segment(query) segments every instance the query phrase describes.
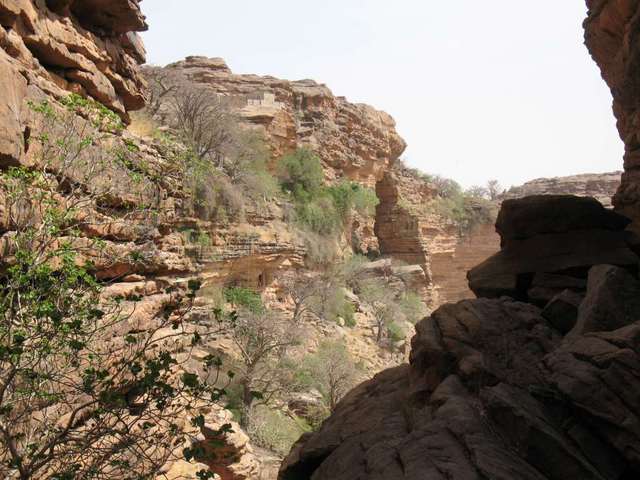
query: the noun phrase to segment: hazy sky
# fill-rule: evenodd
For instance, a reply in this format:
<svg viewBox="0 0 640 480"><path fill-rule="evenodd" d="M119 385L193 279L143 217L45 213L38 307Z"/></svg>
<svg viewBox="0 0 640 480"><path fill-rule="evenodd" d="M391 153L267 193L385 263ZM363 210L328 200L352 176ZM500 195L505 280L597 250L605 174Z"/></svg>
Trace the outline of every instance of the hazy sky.
<svg viewBox="0 0 640 480"><path fill-rule="evenodd" d="M623 148L616 131L609 92L583 44L582 22L586 14L585 0L411 0L324 0L318 3L289 0L146 0L141 4L152 28L144 34L149 63L166 64L194 54L225 58L234 72L268 74L287 79L311 78L329 86L336 95L344 95L351 101L368 103L395 116L399 132L410 144L404 156L409 164L427 172L449 176L468 186L496 178L506 186L538 177L621 170Z"/></svg>

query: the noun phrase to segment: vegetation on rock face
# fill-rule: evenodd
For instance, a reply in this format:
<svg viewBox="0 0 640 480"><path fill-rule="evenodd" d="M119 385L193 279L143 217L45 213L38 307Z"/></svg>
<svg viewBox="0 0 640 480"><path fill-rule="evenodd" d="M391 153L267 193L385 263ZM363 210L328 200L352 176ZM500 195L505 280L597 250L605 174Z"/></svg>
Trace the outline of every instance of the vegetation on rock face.
<svg viewBox="0 0 640 480"><path fill-rule="evenodd" d="M466 235L479 225L494 222L497 214L498 202L503 191L497 180L490 180L486 187L478 186L473 186L465 190L455 181L438 175L431 175L405 166L401 161L398 167L417 179L429 185L434 191L434 199L424 207L426 213L434 213L456 226L461 237ZM406 208L415 209L414 205L406 205Z"/></svg>
<svg viewBox="0 0 640 480"><path fill-rule="evenodd" d="M120 130L119 118L92 103L73 96L66 101L66 111L45 102L30 107L41 117L43 130L30 140L38 153L34 168L13 167L0 174L0 190L3 206L2 228L11 232L2 237L4 253L0 273L0 460L0 474L5 478L60 480L122 478L140 479L153 477L169 459L203 459L203 453L189 447L204 425L201 409L219 401L224 390L210 387L186 367L191 351L204 337L183 323L199 285L195 282L167 292L161 312L133 326L138 297L105 296L105 283L96 279L96 263L109 255L104 242L88 234L95 227L86 213L115 198L114 186L108 180L115 170L128 168L119 161L118 151L108 146L118 139L107 135ZM215 375L216 360L212 355L203 360L202 369ZM181 344L181 356L176 355L176 344Z"/></svg>
<svg viewBox="0 0 640 480"><path fill-rule="evenodd" d="M241 220L247 206L259 207L279 195L278 183L267 169L270 153L262 137L258 132L241 128L238 120L232 113L222 97L214 94L205 87L191 82L182 75L148 66L146 73L150 83L149 92L150 100L146 114L171 128L175 141L166 133L161 135L165 141L184 145L178 156L177 162L183 165L185 170L184 181L190 196L194 213L202 219L223 222Z"/></svg>
<svg viewBox="0 0 640 480"><path fill-rule="evenodd" d="M342 232L353 213L359 213L365 215L371 215L378 201L374 192L354 182L343 181L335 185L327 186L324 181L324 175L321 162L317 155L306 149L300 149L282 158L279 163L279 178L283 190L289 194L294 203L297 223L317 234L328 235Z"/></svg>

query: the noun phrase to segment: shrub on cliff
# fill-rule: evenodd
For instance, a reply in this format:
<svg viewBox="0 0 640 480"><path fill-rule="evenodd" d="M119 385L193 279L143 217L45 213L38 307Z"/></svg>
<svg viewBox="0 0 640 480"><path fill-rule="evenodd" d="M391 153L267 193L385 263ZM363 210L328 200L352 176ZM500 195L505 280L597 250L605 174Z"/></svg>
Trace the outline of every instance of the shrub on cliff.
<svg viewBox="0 0 640 480"><path fill-rule="evenodd" d="M364 215L371 215L379 201L373 191L354 182L345 181L329 186L325 186L323 168L319 157L309 150L305 149L298 149L294 153L287 155L280 160L278 169L280 182L283 190L289 194L294 203L296 220L303 226L316 233L326 235L341 233L354 211Z"/></svg>
<svg viewBox="0 0 640 480"><path fill-rule="evenodd" d="M290 193L296 201L303 202L307 202L319 195L324 183L324 174L321 162L318 156L310 150L303 148L299 148L294 152L284 156L280 161L278 165L278 176L283 190Z"/></svg>
<svg viewBox="0 0 640 480"><path fill-rule="evenodd" d="M250 289L243 287L228 287L223 290L224 299L235 308L244 308L254 313L262 313L265 309L260 294Z"/></svg>
<svg viewBox="0 0 640 480"><path fill-rule="evenodd" d="M437 196L428 207L428 210L453 223L458 229L459 234L463 236L469 233L478 225L493 222L497 213L495 204L489 198L489 190L483 187L472 187L464 191L456 181L435 176L432 180L436 187Z"/></svg>
<svg viewBox="0 0 640 480"><path fill-rule="evenodd" d="M223 392L209 386L187 368L190 348L202 341L200 336L182 326L199 285L195 282L166 292L164 308L132 327L138 299L133 296L125 298L105 295L105 281L96 279L94 261L109 257L103 241L83 235L92 224L85 214L112 194L112 184L98 181L126 166L109 146L118 142L113 115L92 103L73 96L65 102L66 112L45 102L31 107L41 117L40 132L32 138L36 168L11 168L0 174L0 195L6 216L3 263L0 279L0 477L21 479L154 478L167 461L204 455L188 448L205 423L198 409L216 403ZM215 359L209 355L203 362L203 371L215 372ZM182 342L180 359L172 346ZM74 114L80 110L88 121ZM139 212L151 216L151 208Z"/></svg>

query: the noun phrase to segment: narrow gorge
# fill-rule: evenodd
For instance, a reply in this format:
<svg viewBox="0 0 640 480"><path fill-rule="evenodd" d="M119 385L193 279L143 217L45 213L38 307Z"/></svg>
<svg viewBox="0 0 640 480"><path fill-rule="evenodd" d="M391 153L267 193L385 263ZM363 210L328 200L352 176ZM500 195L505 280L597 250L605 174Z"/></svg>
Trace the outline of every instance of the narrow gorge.
<svg viewBox="0 0 640 480"><path fill-rule="evenodd" d="M640 7L638 1L589 0L585 42L612 91L618 128L625 145L624 172L537 179L502 192L462 188L456 182L410 168L402 157L407 146L391 116L368 105L350 102L316 81L234 73L223 59L192 55L163 67L149 65L140 35L148 26L140 0L0 0L0 477L19 480L113 478L256 480L427 479L631 480L640 477L640 304L638 216L638 90L635 85Z"/></svg>

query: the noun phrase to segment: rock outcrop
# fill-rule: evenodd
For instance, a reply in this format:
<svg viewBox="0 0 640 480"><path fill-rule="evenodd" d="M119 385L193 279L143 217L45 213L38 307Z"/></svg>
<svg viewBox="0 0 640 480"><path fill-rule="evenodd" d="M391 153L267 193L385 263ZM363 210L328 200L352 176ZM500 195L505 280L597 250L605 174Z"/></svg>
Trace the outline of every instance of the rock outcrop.
<svg viewBox="0 0 640 480"><path fill-rule="evenodd" d="M588 16L584 23L585 33L585 42L593 58L600 68L602 76L609 86L613 97L613 112L616 118L619 134L625 145L624 164L624 172L621 185L613 200L615 208L634 220L633 228L637 230L635 223L640 217L640 125L638 121L640 113L638 91L639 86L638 65L640 65L640 49L636 40L640 29L639 17L640 9L638 2L629 0L620 1L614 0L587 0Z"/></svg>
<svg viewBox="0 0 640 480"><path fill-rule="evenodd" d="M390 257L411 265L420 265L424 272L426 279L424 297L430 306L438 302L431 270L431 263L434 255L451 249L456 239L455 228L447 223L433 212L428 211L427 206L436 196L432 185L412 175L409 171L402 169L395 169L386 173L376 186L376 193L380 201L376 209L375 235L378 240L380 254Z"/></svg>
<svg viewBox="0 0 640 480"><path fill-rule="evenodd" d="M543 289L553 290L566 286L551 282L548 287L544 282L536 283L537 279L546 275L585 278L591 266L598 264L609 264L621 266L637 272L638 258L634 252L639 240L632 232L624 231L630 221L625 217L605 208L594 199L574 196L533 196L504 202L496 223L496 229L501 237L502 250L468 272L469 287L477 296L495 298L505 295L524 300L532 300Z"/></svg>
<svg viewBox="0 0 640 480"><path fill-rule="evenodd" d="M148 28L136 0L103 1L57 0L7 0L0 3L0 76L3 85L8 87L8 94L4 98L0 110L8 135L0 144L15 143L19 137L12 136L23 132L21 102L28 88L38 90L59 99L71 92L90 96L127 119L127 112L144 107L144 83L137 66L145 61L145 50L136 32ZM0 146L0 155L14 155L10 148Z"/></svg>
<svg viewBox="0 0 640 480"><path fill-rule="evenodd" d="M414 479L564 480L569 479L628 480L640 476L640 392L637 388L640 372L640 306L626 300L639 294L637 275L614 265L598 265L608 253L595 249L590 261L581 261L579 271L588 273L588 282L573 282L577 291L581 284L586 300L564 293L544 308L512 298L483 298L445 305L417 325L409 365L386 371L352 391L317 432L301 439L281 467L281 480ZM576 220L573 231L563 231L553 219L537 223L533 233L529 225L504 223L527 217L527 212L540 208L540 197L506 204L500 222L508 249L525 234L530 238L577 233L588 239L595 225L603 231L627 223L612 212L603 209L596 215ZM567 215L596 201L554 196L548 202L550 216L557 208L557 202L567 203ZM546 319L552 315L572 316L556 306L561 299L573 305L577 322L559 325ZM559 287L567 282L558 276L547 275L544 285ZM640 260L631 251L624 253L626 268ZM538 256L538 251L525 249L521 255Z"/></svg>
<svg viewBox="0 0 640 480"><path fill-rule="evenodd" d="M504 194L503 199L514 199L536 195L573 195L585 197L593 197L607 208L612 208L612 198L620 185L622 171L615 172L598 174L584 174L562 177L544 178L540 178L529 181L519 186L515 186L511 188Z"/></svg>
<svg viewBox="0 0 640 480"><path fill-rule="evenodd" d="M478 226L462 238L456 239L451 248L435 252L431 257L431 269L439 303L454 302L474 297L473 293L468 287L466 276L468 271L500 250L500 237L491 223ZM510 189L503 196L502 200L511 200L534 195L572 195L582 197L593 197L609 209L612 205L611 199L620 185L620 171L610 173L576 175L567 177L541 178Z"/></svg>
<svg viewBox="0 0 640 480"><path fill-rule="evenodd" d="M233 74L221 58L189 57L184 60L165 67L166 73L184 75L187 79L207 87L213 94L222 96L247 125L262 128L275 159L299 147L308 147L320 156L325 166L325 175L329 181L344 177L372 187L395 162L407 146L395 129L395 123L392 117L367 105L350 103L343 97L337 97L324 85L311 80L289 81L267 76Z"/></svg>

